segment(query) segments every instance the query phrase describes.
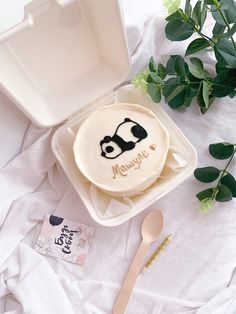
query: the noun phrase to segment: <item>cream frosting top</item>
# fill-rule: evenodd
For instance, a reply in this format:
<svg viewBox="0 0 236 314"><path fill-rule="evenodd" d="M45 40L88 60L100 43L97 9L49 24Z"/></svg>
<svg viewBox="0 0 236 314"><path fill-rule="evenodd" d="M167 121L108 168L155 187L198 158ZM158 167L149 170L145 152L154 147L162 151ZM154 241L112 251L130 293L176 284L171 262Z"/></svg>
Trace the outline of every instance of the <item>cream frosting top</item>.
<svg viewBox="0 0 236 314"><path fill-rule="evenodd" d="M76 163L83 175L90 181L103 190L118 195L128 195L138 193L146 188L155 181L162 171L166 159L169 146L169 136L167 131L154 113L150 110L140 105L121 103L117 103L112 105L101 107L87 118L81 125L76 136L73 149Z"/></svg>

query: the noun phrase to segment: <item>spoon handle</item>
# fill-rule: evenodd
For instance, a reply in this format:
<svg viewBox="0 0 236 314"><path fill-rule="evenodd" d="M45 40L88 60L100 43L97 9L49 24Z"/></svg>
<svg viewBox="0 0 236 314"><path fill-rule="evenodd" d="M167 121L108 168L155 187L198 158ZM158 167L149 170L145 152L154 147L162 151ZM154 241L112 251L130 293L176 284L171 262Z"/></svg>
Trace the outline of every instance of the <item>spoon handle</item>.
<svg viewBox="0 0 236 314"><path fill-rule="evenodd" d="M113 307L113 314L123 314L129 301L130 296L134 286L137 278L142 268L145 256L148 249L150 245L150 243L142 241L130 267L122 286L120 290L115 303Z"/></svg>

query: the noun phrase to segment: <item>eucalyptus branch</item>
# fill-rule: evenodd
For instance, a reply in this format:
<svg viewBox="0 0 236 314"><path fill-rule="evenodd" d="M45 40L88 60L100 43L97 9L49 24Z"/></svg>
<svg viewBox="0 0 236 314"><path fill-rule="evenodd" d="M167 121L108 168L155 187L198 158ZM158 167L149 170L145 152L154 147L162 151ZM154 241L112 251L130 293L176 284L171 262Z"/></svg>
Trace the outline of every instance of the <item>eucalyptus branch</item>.
<svg viewBox="0 0 236 314"><path fill-rule="evenodd" d="M229 158L228 162L223 170L213 167L209 167L197 168L194 173L195 178L201 182L206 183L214 182L218 178L217 183L215 187L208 188L198 193L196 196L199 200L203 211L208 211L212 205L212 201L215 200L219 202L223 202L230 201L232 197L236 197L236 181L234 177L227 170L235 155L236 149L234 144L226 143L225 142L221 143L211 144L209 147L209 151L211 155L215 158L220 160Z"/></svg>
<svg viewBox="0 0 236 314"><path fill-rule="evenodd" d="M189 107L195 98L200 108L201 113L205 114L209 109L217 98L222 98L228 96L232 98L236 96L236 46L233 35L236 30L236 10L229 0L198 0L193 8L191 5L191 0L186 0L184 11L178 7L179 0L168 0L169 10L170 15L166 18L167 24L165 28L165 33L167 38L172 41L182 41L191 37L194 33L198 33L198 38L195 38L188 46L184 56L194 55L195 53L204 52L205 49L212 48L216 60L215 69L215 74L211 75L205 70L204 65L200 59L194 57L186 62L183 57L176 55L170 56L165 66L161 64L156 64L153 58L150 59L147 71L142 72L133 80L133 84L149 94L153 101L159 103L163 96L170 107L174 109L181 107ZM211 14L215 22L212 32L213 34L211 38L202 32L203 27L208 14ZM212 5L211 10L206 4ZM233 26L229 25L234 22Z"/></svg>

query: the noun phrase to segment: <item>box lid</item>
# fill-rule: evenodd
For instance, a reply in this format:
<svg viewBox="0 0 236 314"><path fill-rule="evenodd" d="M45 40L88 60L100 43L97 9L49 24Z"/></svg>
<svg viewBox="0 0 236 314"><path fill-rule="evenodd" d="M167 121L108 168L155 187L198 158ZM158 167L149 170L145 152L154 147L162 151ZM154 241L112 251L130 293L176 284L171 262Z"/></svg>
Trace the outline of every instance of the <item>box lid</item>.
<svg viewBox="0 0 236 314"><path fill-rule="evenodd" d="M40 126L47 127L55 125L63 121L96 99L114 88L126 77L129 69L129 58L120 4L118 0L21 0L15 0L19 13L16 17L15 9L4 13L14 12L15 18L15 25L7 25L0 34L0 87L32 121ZM0 11L3 12L4 6Z"/></svg>

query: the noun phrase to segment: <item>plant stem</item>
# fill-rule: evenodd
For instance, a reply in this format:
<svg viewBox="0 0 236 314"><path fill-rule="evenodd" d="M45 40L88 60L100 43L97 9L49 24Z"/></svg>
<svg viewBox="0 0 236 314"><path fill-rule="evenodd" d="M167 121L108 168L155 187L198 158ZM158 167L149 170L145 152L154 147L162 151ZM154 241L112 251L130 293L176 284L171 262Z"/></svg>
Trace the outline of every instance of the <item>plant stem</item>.
<svg viewBox="0 0 236 314"><path fill-rule="evenodd" d="M186 13L179 10L179 12L185 21L192 25L194 29L199 35L200 36L203 38L207 39L211 42L213 42L213 45L210 44L212 43L209 43L212 48L213 48L215 43L214 42L211 38L201 32L196 26L189 18L189 17Z"/></svg>
<svg viewBox="0 0 236 314"><path fill-rule="evenodd" d="M202 82L200 81L201 82L197 81L192 81L188 82L182 82L178 85L186 85L184 86L199 84ZM220 84L212 83L212 86L224 87L228 87L228 85ZM168 86L176 86L176 84L168 84ZM209 82L209 80L203 79L202 80L202 81L206 81ZM164 82L165 84L165 81ZM211 81L210 82L211 84Z"/></svg>
<svg viewBox="0 0 236 314"><path fill-rule="evenodd" d="M204 34L196 28L195 28L198 33L201 37L209 40L209 41L214 43L215 45L215 43L211 38ZM209 43L211 46L212 47L214 47L214 45L212 45Z"/></svg>
<svg viewBox="0 0 236 314"><path fill-rule="evenodd" d="M215 44L215 43L211 38L204 34L194 25L193 24L194 28L200 36L207 39Z"/></svg>
<svg viewBox="0 0 236 314"><path fill-rule="evenodd" d="M218 0L213 0L214 3L217 9L223 20L226 25L227 28L230 33L231 29L231 28L222 11L220 7L220 2L219 4ZM230 36L230 38L232 42L235 49L236 51L236 46L233 36Z"/></svg>
<svg viewBox="0 0 236 314"><path fill-rule="evenodd" d="M228 162L223 170L219 180L221 180L221 179L224 175L226 171L234 156L236 152L236 149L234 149L234 151L230 158Z"/></svg>
<svg viewBox="0 0 236 314"><path fill-rule="evenodd" d="M226 172L226 171L232 160L236 152L236 148L235 148L232 155L231 156L224 169L223 169L219 179L215 188L214 198L218 190L218 186L220 185L220 182Z"/></svg>
<svg viewBox="0 0 236 314"><path fill-rule="evenodd" d="M188 17L188 22L193 26L195 30L201 37L209 40L209 43L212 48L214 48L214 46L215 42L209 37L201 32L195 25L195 24L192 23L189 19ZM213 42L213 45L210 43Z"/></svg>

